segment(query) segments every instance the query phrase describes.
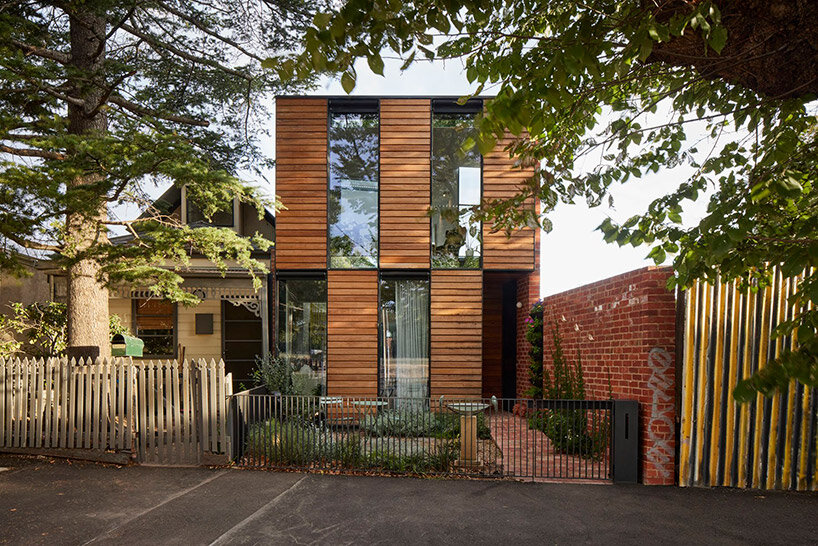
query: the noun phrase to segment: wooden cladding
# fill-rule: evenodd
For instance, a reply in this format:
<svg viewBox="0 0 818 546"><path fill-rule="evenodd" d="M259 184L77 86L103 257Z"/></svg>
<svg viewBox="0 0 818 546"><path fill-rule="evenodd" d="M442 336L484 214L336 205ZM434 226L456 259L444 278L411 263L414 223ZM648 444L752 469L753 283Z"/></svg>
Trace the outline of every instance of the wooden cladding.
<svg viewBox="0 0 818 546"><path fill-rule="evenodd" d="M276 220L276 267L280 269L298 269L327 268L327 100L308 98L278 98L276 105L276 192L286 209L278 212Z"/></svg>
<svg viewBox="0 0 818 546"><path fill-rule="evenodd" d="M329 395L377 396L378 363L378 275L376 271L328 271L327 390Z"/></svg>
<svg viewBox="0 0 818 546"><path fill-rule="evenodd" d="M430 100L384 99L380 104L381 143L380 148L380 267L385 268L430 268L430 226L427 211L430 205Z"/></svg>
<svg viewBox="0 0 818 546"><path fill-rule="evenodd" d="M457 397L480 397L482 392L482 314L483 284L481 271L433 271L431 275L431 394L433 398L442 395Z"/></svg>
<svg viewBox="0 0 818 546"><path fill-rule="evenodd" d="M538 244L538 234L531 227L513 232L510 238L502 231L492 232L493 223L487 222L483 228L483 269L506 270L534 270L536 266L536 248ZM515 167L515 161L504 148L512 142L512 137L508 136L499 142L493 151L483 157L483 200L506 199L516 195L523 183L533 175L533 168L520 169ZM526 206L534 207L534 199L526 200Z"/></svg>

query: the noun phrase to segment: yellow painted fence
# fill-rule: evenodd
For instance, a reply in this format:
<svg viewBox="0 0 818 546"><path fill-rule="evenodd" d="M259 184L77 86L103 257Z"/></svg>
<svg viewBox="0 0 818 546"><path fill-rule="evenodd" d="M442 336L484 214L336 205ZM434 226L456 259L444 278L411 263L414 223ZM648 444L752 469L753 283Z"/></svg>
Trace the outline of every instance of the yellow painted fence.
<svg viewBox="0 0 818 546"><path fill-rule="evenodd" d="M780 322L793 316L794 309L786 302L801 278L785 278L778 272L772 286L757 291L741 290L738 282L719 284L698 283L687 291L681 376L681 430L679 460L679 484L685 486L726 486L746 488L818 490L818 390L793 381L787 390L768 399L758 394L754 401L741 405L733 399L732 392L738 381L749 376L793 344L793 338L771 338L772 329Z"/></svg>

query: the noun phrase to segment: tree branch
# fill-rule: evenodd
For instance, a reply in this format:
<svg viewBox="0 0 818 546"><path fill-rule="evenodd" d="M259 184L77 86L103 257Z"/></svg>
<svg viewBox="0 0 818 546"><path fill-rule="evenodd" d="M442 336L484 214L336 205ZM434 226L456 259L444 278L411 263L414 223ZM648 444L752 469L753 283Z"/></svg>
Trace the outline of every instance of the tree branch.
<svg viewBox="0 0 818 546"><path fill-rule="evenodd" d="M34 157L55 160L62 160L66 158L66 155L58 152L26 148L17 148L4 145L0 145L0 152L23 157Z"/></svg>
<svg viewBox="0 0 818 546"><path fill-rule="evenodd" d="M70 64L71 60L71 56L65 53L44 48L28 44L12 39L11 38L10 43L30 55L34 55L45 59L52 60L61 64L66 65Z"/></svg>
<svg viewBox="0 0 818 546"><path fill-rule="evenodd" d="M168 12L191 24L198 29L206 34L219 40L226 44L231 46L249 57L262 62L262 58L246 49L239 43L229 38L222 36L210 29L197 19L178 10L166 3L161 1L157 4Z"/></svg>
<svg viewBox="0 0 818 546"><path fill-rule="evenodd" d="M27 240L17 235L7 232L2 234L8 239L26 249L50 251L53 252L61 252L62 248L54 245L50 245Z"/></svg>
<svg viewBox="0 0 818 546"><path fill-rule="evenodd" d="M236 77L249 81L254 80L251 76L225 66L213 60L192 55L149 34L143 32L128 24L123 24L122 29L152 45L155 47L167 50L177 56L197 64L206 65Z"/></svg>
<svg viewBox="0 0 818 546"><path fill-rule="evenodd" d="M117 105L131 112L140 116L148 116L177 123L202 127L208 127L210 122L184 116L159 112L128 100L118 95L113 95L108 99L109 102Z"/></svg>

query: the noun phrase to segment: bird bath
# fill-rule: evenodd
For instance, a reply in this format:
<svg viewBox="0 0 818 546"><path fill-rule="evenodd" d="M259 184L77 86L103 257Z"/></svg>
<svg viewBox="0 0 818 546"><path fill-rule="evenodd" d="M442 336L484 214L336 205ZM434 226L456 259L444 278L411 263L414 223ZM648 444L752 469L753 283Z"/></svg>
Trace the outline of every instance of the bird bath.
<svg viewBox="0 0 818 546"><path fill-rule="evenodd" d="M455 403L447 403L446 408L460 415L460 454L459 465L465 467L473 467L479 465L477 445L477 414L488 408L490 404L478 402L459 402Z"/></svg>

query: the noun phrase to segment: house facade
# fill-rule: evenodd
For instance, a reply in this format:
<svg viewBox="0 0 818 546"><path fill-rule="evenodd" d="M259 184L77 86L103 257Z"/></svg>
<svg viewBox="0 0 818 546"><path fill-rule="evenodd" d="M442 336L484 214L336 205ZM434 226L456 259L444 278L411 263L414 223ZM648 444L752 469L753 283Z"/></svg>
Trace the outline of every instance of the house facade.
<svg viewBox="0 0 818 546"><path fill-rule="evenodd" d="M229 264L226 272L221 271L205 258L194 254L190 258L190 264L177 272L184 278L182 289L196 295L200 303L194 306L187 306L162 299L145 288L123 286L109 290L109 314L118 316L130 333L144 341L143 360L188 359L224 360L226 372L231 373L236 388L252 386L252 372L256 365L256 357L267 355L271 344L270 292L269 275L263 275L261 288L256 290L247 270L235 263ZM236 200L207 221L194 204L186 199L184 188L171 187L152 204L154 208L189 226L215 226L229 228L246 237L258 233L270 241L275 239L275 218L266 210L260 219L255 209ZM51 300L65 302L67 297L65 272L49 262L41 262L38 267L47 279ZM253 253L253 258L271 267L271 251L258 250ZM129 244L131 236L110 239L113 244Z"/></svg>
<svg viewBox="0 0 818 546"><path fill-rule="evenodd" d="M494 151L483 156L475 148L463 153L463 144L475 135L474 117L484 106L480 98L461 105L452 97L400 98L372 98L281 96L276 101L276 192L286 208L277 214L273 274L275 314L274 345L277 354L317 382L320 392L330 395L423 397L517 396L517 359L528 360L523 321L531 304L539 298L539 232L528 227L510 236L469 220L471 208L483 201L513 196L532 171L518 168L503 148L510 142L500 142Z"/></svg>

